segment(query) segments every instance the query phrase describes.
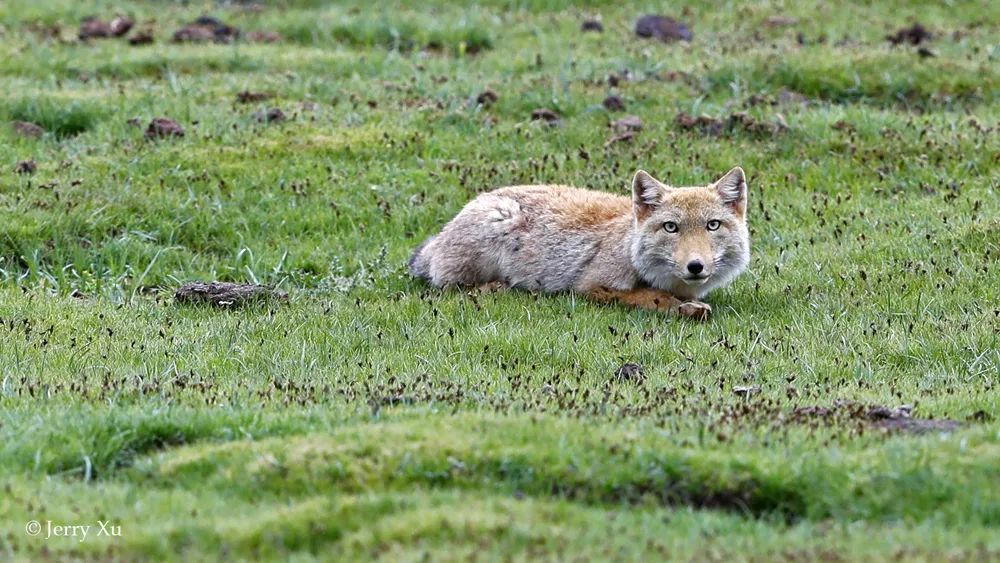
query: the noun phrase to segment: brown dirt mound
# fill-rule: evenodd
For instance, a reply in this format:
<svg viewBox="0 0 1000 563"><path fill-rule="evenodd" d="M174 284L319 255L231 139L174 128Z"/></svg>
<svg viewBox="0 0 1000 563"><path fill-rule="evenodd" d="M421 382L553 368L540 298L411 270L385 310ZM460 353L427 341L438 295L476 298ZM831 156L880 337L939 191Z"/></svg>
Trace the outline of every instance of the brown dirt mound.
<svg viewBox="0 0 1000 563"><path fill-rule="evenodd" d="M894 408L878 405L868 405L851 401L835 401L832 406L809 406L796 408L790 415L790 421L804 422L810 419L821 419L830 423L858 421L886 430L912 433L947 432L955 430L962 426L960 422L948 419L926 419L912 417L913 407L905 405Z"/></svg>
<svg viewBox="0 0 1000 563"><path fill-rule="evenodd" d="M895 45L906 43L913 45L918 45L933 38L933 34L922 25L915 22L912 26L900 29L893 34L886 36L886 40Z"/></svg>
<svg viewBox="0 0 1000 563"><path fill-rule="evenodd" d="M17 174L33 174L37 169L37 165L34 160L25 160L17 163L14 168L14 172Z"/></svg>
<svg viewBox="0 0 1000 563"><path fill-rule="evenodd" d="M248 304L287 299L288 296L286 292L276 290L268 286L251 284L244 284L225 282L213 282L209 283L196 282L183 285L175 293L175 302L181 304L205 304L221 308L237 308Z"/></svg>
<svg viewBox="0 0 1000 563"><path fill-rule="evenodd" d="M637 22L635 28L635 32L639 37L648 38L654 38L664 42L671 42L680 40L689 41L693 40L693 35L689 28L684 24L677 21L672 18L660 15L647 15L640 18Z"/></svg>
<svg viewBox="0 0 1000 563"><path fill-rule="evenodd" d="M733 113L725 118L714 118L706 115L693 116L680 111L675 118L675 122L681 129L690 130L697 130L709 135L717 136L738 130L742 130L752 134L770 136L776 135L788 129L780 115L777 121L771 123L756 120L747 114L742 112Z"/></svg>
<svg viewBox="0 0 1000 563"><path fill-rule="evenodd" d="M12 121L12 127L14 132L20 136L30 138L37 138L42 136L45 132L44 128L34 123L21 121Z"/></svg>
<svg viewBox="0 0 1000 563"><path fill-rule="evenodd" d="M185 133L182 127L176 121L166 118L154 118L150 123L145 133L146 138L151 139L173 137L183 137Z"/></svg>
<svg viewBox="0 0 1000 563"><path fill-rule="evenodd" d="M625 106L624 102L620 96L614 95L610 95L603 100L602 104L604 108L610 111L625 111Z"/></svg>

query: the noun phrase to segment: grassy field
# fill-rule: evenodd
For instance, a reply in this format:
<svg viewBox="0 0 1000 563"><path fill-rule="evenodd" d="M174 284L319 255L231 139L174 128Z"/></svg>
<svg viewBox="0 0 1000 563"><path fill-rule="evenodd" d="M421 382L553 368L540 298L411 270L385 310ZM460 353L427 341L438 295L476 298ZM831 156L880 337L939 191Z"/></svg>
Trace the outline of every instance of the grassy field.
<svg viewBox="0 0 1000 563"><path fill-rule="evenodd" d="M997 2L917 3L620 3L494 0L463 8L438 0L416 4L288 0L255 8L234 3L6 0L0 11L0 560L388 559L985 560L1000 558L1000 12ZM748 274L708 298L716 314L707 324L589 303L573 296L439 292L407 277L409 251L481 191L514 183L564 183L624 194L637 167L677 185L705 184L736 164L748 172L754 259ZM172 291L194 279L268 283L288 292L290 299L232 311L175 305ZM277 43L173 44L172 32L205 13L244 31L277 31ZM126 39L76 40L80 20L124 11L156 37L153 45L131 46ZM669 44L634 36L634 22L646 12L673 16L690 26L694 41ZM904 406L918 419L958 421L952 432L887 431L867 409ZM645 126L632 141L611 143L610 121L635 114ZM927 43L893 45L885 37L919 20L934 36ZM155 116L177 120L186 136L149 141L143 131ZM679 113L719 120L720 134L676 120ZM11 121L33 122L47 131L37 138L16 133ZM643 365L645 377L616 377L625 362ZM262 123L254 114L278 107L288 119ZM557 112L558 124L530 118L537 107ZM242 91L269 93L270 99L238 104ZM600 17L604 32L581 32L583 20ZM601 105L610 94L620 97L624 111ZM34 173L14 172L27 159ZM489 88L497 100L476 101Z"/></svg>

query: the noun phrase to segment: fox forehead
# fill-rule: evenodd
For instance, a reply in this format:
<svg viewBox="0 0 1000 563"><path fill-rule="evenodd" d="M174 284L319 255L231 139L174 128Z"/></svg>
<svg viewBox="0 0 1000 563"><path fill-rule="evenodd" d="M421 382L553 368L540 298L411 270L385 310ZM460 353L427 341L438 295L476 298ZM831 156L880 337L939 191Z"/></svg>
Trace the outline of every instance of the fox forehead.
<svg viewBox="0 0 1000 563"><path fill-rule="evenodd" d="M667 191L659 207L657 218L672 219L678 222L689 220L696 220L723 219L734 214L723 202L716 190L710 187L690 187L688 188L672 188Z"/></svg>

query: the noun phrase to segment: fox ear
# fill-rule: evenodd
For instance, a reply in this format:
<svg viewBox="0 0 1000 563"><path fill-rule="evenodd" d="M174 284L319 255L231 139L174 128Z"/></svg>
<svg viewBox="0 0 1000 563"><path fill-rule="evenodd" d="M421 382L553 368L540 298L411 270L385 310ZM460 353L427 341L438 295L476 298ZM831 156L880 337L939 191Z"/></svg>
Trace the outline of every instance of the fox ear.
<svg viewBox="0 0 1000 563"><path fill-rule="evenodd" d="M653 208L657 206L662 202L663 197L668 187L655 179L645 171L639 169L634 176L632 184L633 200L633 208L634 214L637 220L642 220L650 214Z"/></svg>
<svg viewBox="0 0 1000 563"><path fill-rule="evenodd" d="M744 217L746 211L747 195L748 187L746 181L745 174L742 168L737 166L732 169L716 182L714 186L718 194L724 203L732 207L739 217Z"/></svg>

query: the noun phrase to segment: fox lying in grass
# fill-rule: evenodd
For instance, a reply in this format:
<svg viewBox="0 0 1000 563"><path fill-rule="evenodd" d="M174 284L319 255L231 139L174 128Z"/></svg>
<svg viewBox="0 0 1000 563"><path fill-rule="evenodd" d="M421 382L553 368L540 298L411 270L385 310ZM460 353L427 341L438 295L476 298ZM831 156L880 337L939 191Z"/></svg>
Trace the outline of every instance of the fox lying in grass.
<svg viewBox="0 0 1000 563"><path fill-rule="evenodd" d="M548 293L574 291L601 302L616 302L706 320L712 307L697 300L731 281L746 269L750 259L749 234L746 221L747 187L744 171L737 166L711 185L700 187L670 187L640 169L632 180L632 198L564 186L548 185L504 187L481 195L466 205L436 236L432 236L416 249L409 263L411 273L439 287L468 286L512 287Z"/></svg>

